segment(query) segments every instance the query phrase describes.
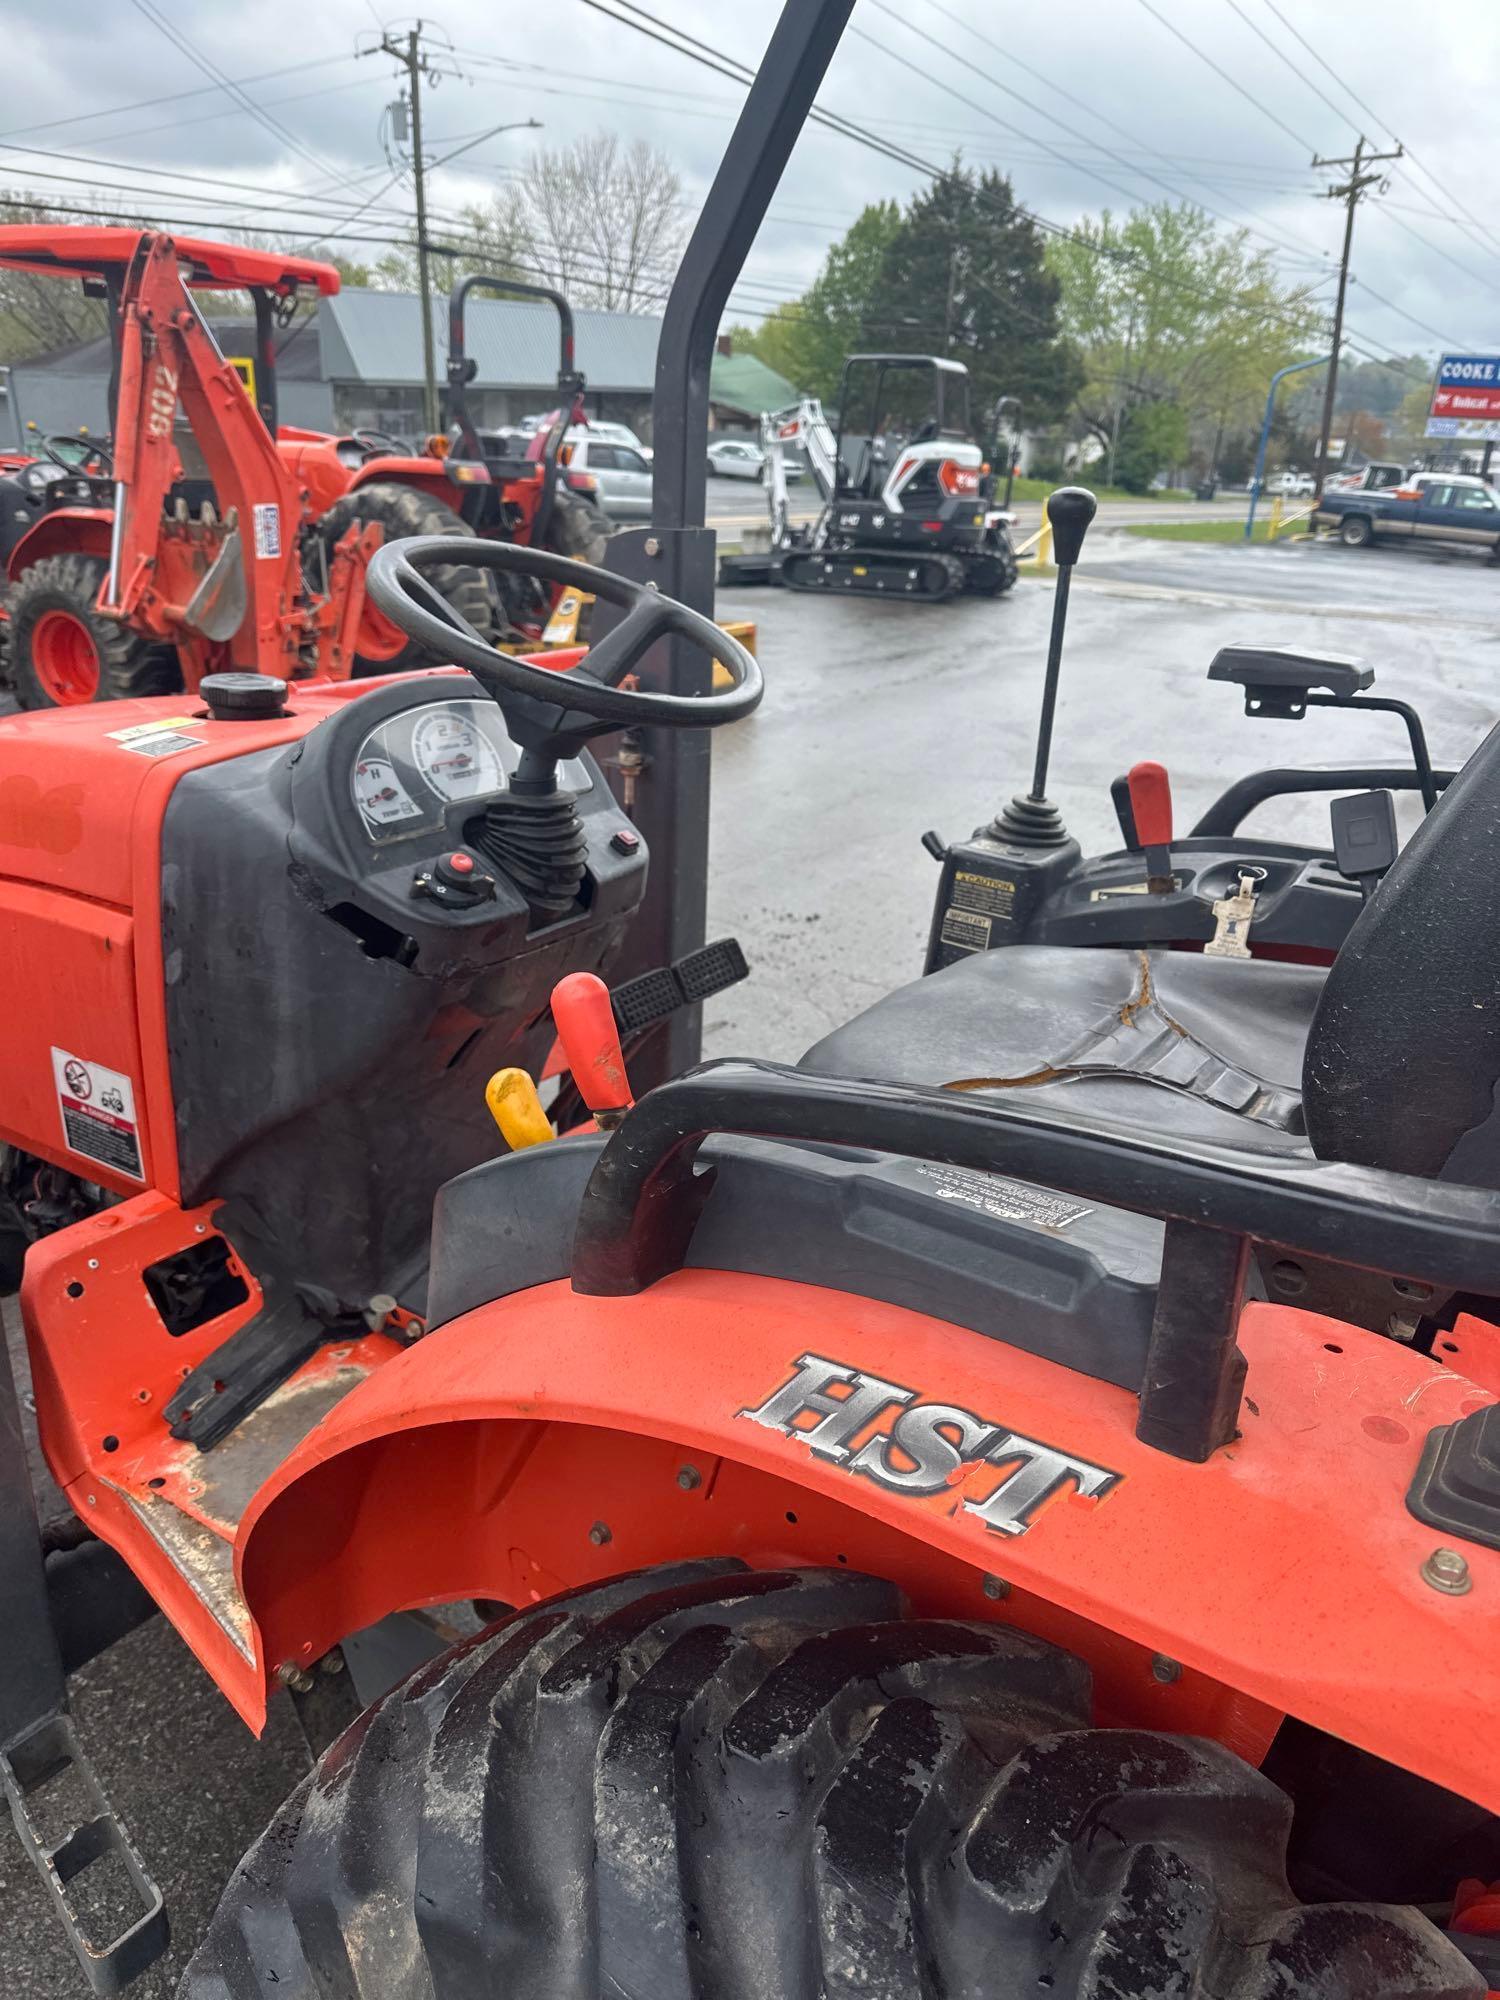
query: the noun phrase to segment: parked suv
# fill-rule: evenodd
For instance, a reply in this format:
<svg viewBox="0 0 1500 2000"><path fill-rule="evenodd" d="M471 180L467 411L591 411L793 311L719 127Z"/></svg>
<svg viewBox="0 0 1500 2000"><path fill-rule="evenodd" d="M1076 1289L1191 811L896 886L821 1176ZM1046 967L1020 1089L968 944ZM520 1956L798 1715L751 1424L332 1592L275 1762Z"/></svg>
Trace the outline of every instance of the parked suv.
<svg viewBox="0 0 1500 2000"><path fill-rule="evenodd" d="M568 431L559 456L567 471L570 484L578 485L581 477L593 479L596 498L607 514L616 519L649 519L652 505L652 473L650 464L638 448L605 440L593 425Z"/></svg>
<svg viewBox="0 0 1500 2000"><path fill-rule="evenodd" d="M1311 497L1316 491L1316 482L1311 474L1288 470L1274 475L1266 482L1266 493L1286 497Z"/></svg>
<svg viewBox="0 0 1500 2000"><path fill-rule="evenodd" d="M1465 475L1419 474L1401 487L1386 491L1326 492L1312 518L1315 527L1334 527L1345 546L1358 547L1377 541L1426 541L1481 548L1500 558L1500 498L1481 480Z"/></svg>

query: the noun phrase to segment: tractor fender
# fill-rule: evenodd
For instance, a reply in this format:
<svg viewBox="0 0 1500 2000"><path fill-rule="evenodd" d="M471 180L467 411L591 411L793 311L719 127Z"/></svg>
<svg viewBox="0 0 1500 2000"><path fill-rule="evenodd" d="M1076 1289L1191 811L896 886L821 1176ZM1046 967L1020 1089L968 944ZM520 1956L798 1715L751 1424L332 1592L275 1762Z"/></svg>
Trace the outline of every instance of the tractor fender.
<svg viewBox="0 0 1500 2000"><path fill-rule="evenodd" d="M899 1307L805 1284L720 1270L682 1270L635 1296L593 1297L547 1282L464 1314L386 1364L320 1421L256 1496L241 1522L234 1562L264 1668L315 1660L342 1636L398 1608L476 1597L521 1604L655 1562L730 1553L757 1565L842 1564L892 1577L929 1613L1002 1618L1079 1651L1094 1667L1101 1713L1115 1720L1213 1735L1257 1762L1287 1713L1500 1810L1500 1741L1473 1721L1500 1706L1500 1552L1467 1544L1473 1593L1445 1596L1421 1576L1437 1536L1406 1510L1405 1495L1429 1430L1496 1399L1470 1381L1390 1341L1290 1307L1248 1304L1240 1328L1250 1370L1241 1439L1196 1465L1137 1441L1133 1394L980 1334Z"/></svg>
<svg viewBox="0 0 1500 2000"><path fill-rule="evenodd" d="M443 469L443 462L430 456L397 457L387 456L368 460L354 472L348 483L348 490L353 491L375 483L396 484L416 487L448 505L453 507L458 489Z"/></svg>
<svg viewBox="0 0 1500 2000"><path fill-rule="evenodd" d="M57 555L79 553L109 560L114 516L111 509L74 507L57 509L42 516L17 542L7 561L7 574L12 581L39 560Z"/></svg>

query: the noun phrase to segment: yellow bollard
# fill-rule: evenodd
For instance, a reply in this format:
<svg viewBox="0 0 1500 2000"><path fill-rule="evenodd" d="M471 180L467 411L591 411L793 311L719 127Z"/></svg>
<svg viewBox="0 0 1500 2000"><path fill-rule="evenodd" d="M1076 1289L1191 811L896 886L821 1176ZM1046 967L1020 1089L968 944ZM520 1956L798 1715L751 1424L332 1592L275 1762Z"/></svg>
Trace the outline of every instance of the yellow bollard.
<svg viewBox="0 0 1500 2000"><path fill-rule="evenodd" d="M1040 566L1053 566L1053 537L1048 506L1048 501L1044 499L1042 507L1042 523L1036 546L1036 560Z"/></svg>
<svg viewBox="0 0 1500 2000"><path fill-rule="evenodd" d="M508 1067L497 1072L490 1078L485 1091L486 1103L503 1137L513 1152L550 1141L556 1136L540 1101L535 1083L527 1072L517 1067Z"/></svg>
<svg viewBox="0 0 1500 2000"><path fill-rule="evenodd" d="M1283 508L1282 496L1278 494L1272 497L1268 527L1267 539L1273 542L1282 524Z"/></svg>

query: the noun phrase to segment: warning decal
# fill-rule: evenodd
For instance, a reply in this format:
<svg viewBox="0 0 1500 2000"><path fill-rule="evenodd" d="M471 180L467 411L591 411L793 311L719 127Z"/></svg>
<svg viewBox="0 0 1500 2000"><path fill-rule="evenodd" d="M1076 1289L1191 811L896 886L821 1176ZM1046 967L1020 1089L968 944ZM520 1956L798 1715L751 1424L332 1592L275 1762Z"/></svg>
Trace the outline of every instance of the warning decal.
<svg viewBox="0 0 1500 2000"><path fill-rule="evenodd" d="M277 558L281 555L281 535L279 507L275 503L255 504L252 509L255 552L257 559Z"/></svg>
<svg viewBox="0 0 1500 2000"><path fill-rule="evenodd" d="M109 733L109 738L128 751L154 758L201 746L206 739L200 735L183 733L194 728L197 719L191 716L178 716L133 726Z"/></svg>
<svg viewBox="0 0 1500 2000"><path fill-rule="evenodd" d="M53 1046L51 1055L65 1146L70 1150L138 1181L144 1181L132 1082L129 1076Z"/></svg>

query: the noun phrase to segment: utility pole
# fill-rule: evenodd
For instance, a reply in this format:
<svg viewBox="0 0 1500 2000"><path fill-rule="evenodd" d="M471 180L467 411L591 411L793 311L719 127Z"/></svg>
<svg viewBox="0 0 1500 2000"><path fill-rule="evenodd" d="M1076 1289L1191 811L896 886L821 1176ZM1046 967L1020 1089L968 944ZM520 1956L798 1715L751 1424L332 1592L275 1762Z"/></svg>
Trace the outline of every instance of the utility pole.
<svg viewBox="0 0 1500 2000"><path fill-rule="evenodd" d="M419 300L423 351L424 387L424 425L429 434L438 430L438 409L435 347L430 304L430 274L421 106L421 84L425 69L421 48L422 23L419 19L401 43L384 34L378 47L407 70L416 219Z"/></svg>
<svg viewBox="0 0 1500 2000"><path fill-rule="evenodd" d="M1315 498L1321 498L1326 476L1329 441L1331 437L1355 213L1365 190L1382 179L1380 173L1364 171L1367 167L1402 158L1404 150L1399 143L1393 153L1367 153L1363 135L1359 136L1354 156L1327 160L1315 155L1312 167L1348 167L1351 171L1345 183L1327 189L1325 198L1344 201L1346 208L1345 226L1331 341L1332 356L1325 391L1324 407L1318 443L1315 476Z"/></svg>

